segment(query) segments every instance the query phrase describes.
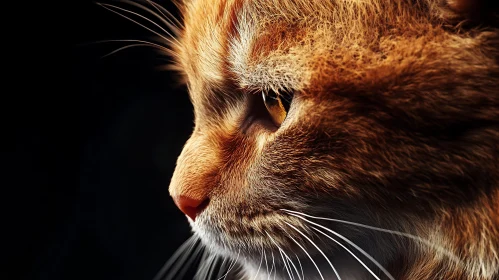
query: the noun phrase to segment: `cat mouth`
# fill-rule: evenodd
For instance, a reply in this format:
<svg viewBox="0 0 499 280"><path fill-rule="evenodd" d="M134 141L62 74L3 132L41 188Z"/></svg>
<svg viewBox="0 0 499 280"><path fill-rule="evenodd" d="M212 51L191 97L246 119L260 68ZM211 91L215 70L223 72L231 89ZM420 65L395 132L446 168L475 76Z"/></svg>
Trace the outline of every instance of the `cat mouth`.
<svg viewBox="0 0 499 280"><path fill-rule="evenodd" d="M259 214L247 215L243 217L239 216L237 212L227 213L224 215L209 215L209 211L206 211L197 217L195 221L190 221L194 234L199 237L204 245L213 252L224 256L228 256L232 258L243 257L247 259L259 260L264 252L270 256L272 255L279 256L286 252L295 256L307 258L306 252L311 249L310 244L313 234L311 229L299 218L281 210L273 211L261 211Z"/></svg>
<svg viewBox="0 0 499 280"><path fill-rule="evenodd" d="M282 227L283 222L292 223L293 221L287 221L283 215L277 211L261 211L249 214L243 216L236 212L229 213L228 211L221 215L210 215L209 211L205 211L197 217L195 221L190 221L191 226L195 234L199 236L203 243L208 247L212 247L216 251L230 251L231 254L237 253L240 249L244 249L242 253L246 255L244 251L249 251L250 255L256 251L261 250L262 246L265 247L269 245L269 236L280 236L286 234Z"/></svg>
<svg viewBox="0 0 499 280"><path fill-rule="evenodd" d="M231 259L235 264L244 262L244 266L250 267L256 271L260 267L265 267L266 271L272 273L272 268L286 275L286 268L294 275L302 269L309 275L315 275L318 269L324 272L330 271L329 259L341 262L342 255L337 253L339 248L324 238L318 238L321 233L317 230L319 226L311 225L299 218L283 211L277 210L261 215L257 215L250 220L238 219L228 222L225 217L215 217L205 214L198 217L195 222L191 222L194 233L209 251L221 257ZM326 229L319 229L325 235Z"/></svg>

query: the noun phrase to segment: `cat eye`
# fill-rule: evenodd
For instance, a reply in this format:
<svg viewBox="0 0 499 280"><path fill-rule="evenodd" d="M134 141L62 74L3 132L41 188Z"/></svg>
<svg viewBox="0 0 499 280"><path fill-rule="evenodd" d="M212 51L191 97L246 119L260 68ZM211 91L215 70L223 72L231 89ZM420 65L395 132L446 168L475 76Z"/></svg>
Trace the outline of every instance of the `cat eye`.
<svg viewBox="0 0 499 280"><path fill-rule="evenodd" d="M282 123L285 119L288 113L292 99L292 94L289 92L277 93L274 91L262 92L263 101L273 123L278 127L280 127Z"/></svg>

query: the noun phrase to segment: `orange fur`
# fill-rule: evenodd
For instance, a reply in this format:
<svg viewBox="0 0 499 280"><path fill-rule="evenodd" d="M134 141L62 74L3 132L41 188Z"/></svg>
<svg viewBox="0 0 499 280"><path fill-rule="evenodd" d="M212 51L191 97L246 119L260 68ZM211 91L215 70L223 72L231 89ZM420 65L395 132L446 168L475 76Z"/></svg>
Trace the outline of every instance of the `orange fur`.
<svg viewBox="0 0 499 280"><path fill-rule="evenodd" d="M457 263L429 247L377 233L363 232L328 224L361 244L386 244L367 250L374 256L380 258L396 279L499 279L499 31L493 9L487 11L488 1L387 0L357 1L288 0L282 1L256 0L189 0L182 6L185 26L179 39L177 62L186 77L196 114L196 128L180 158L169 189L173 196L183 195L197 199L209 199L210 203L192 226L209 248L216 252L233 257L240 249L251 261L242 269L250 272L261 247L276 250L266 233L272 232L276 243L286 251L299 254L300 250L288 236L306 242L285 223L291 223L308 234L313 230L301 220L278 211L284 208L409 232L446 249L459 259ZM260 92L292 90L296 93L290 111L281 128L269 129L260 124L247 125L249 116L261 114L256 107ZM336 246L328 244L333 260L342 260Z"/></svg>

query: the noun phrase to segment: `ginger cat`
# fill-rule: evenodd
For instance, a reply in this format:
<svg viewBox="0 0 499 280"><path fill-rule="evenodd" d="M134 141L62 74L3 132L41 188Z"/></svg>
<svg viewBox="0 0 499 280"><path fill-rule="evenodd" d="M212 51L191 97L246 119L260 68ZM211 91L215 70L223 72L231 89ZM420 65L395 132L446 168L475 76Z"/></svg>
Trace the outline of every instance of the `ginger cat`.
<svg viewBox="0 0 499 280"><path fill-rule="evenodd" d="M427 0L184 0L180 5L184 25L172 45L178 68L184 75L195 111L195 127L178 160L169 190L177 205L187 216L194 234L208 253L232 265L216 277L206 271L196 274L197 279L225 277L235 279L488 279L499 279L499 27L493 1ZM210 261L202 262L205 271Z"/></svg>

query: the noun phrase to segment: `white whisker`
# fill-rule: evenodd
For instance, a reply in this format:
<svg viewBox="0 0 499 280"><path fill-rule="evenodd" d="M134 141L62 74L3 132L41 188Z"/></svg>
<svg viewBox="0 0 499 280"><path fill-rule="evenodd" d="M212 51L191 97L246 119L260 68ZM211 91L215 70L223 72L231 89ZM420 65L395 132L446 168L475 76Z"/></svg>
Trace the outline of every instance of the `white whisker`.
<svg viewBox="0 0 499 280"><path fill-rule="evenodd" d="M310 242L323 256L327 261L333 270L338 280L341 280L341 278L335 268L326 255L311 239L299 230L294 226L286 222L283 223L285 223L296 231Z"/></svg>
<svg viewBox="0 0 499 280"><path fill-rule="evenodd" d="M137 7L144 10L144 11L148 12L156 17L161 20L162 24L163 23L171 30L177 35L178 35L178 28L174 25L169 22L163 17L158 14L152 10L145 6L136 2L131 1L127 0L120 0L120 1ZM157 26L164 32L171 37L176 40L175 37L166 30L151 20L148 20ZM153 7L157 9L154 5ZM142 17L146 19L148 18L144 17Z"/></svg>
<svg viewBox="0 0 499 280"><path fill-rule="evenodd" d="M154 45L169 50L167 46L160 45L160 44L149 41L144 40L130 39L111 39L109 40L103 40L95 41L87 43L82 43L81 45L97 44L101 43L120 42L132 42L148 44Z"/></svg>
<svg viewBox="0 0 499 280"><path fill-rule="evenodd" d="M136 47L143 46L154 47L149 44L132 44L122 47L119 48L101 57L101 59L112 55L118 52L122 51L126 49Z"/></svg>
<svg viewBox="0 0 499 280"><path fill-rule="evenodd" d="M284 268L288 274L290 280L295 280L295 277L294 279L292 272L291 274L291 269L288 268L288 262L287 264L285 257L284 259L284 255L283 255L281 250L279 250L279 254L281 255L282 263L284 264Z"/></svg>
<svg viewBox="0 0 499 280"><path fill-rule="evenodd" d="M291 265L295 271L296 274L298 278L298 280L301 280L301 278L297 269L295 265L290 258L286 255L285 254L286 262L291 271L291 273L294 280L295 278L293 272L291 269Z"/></svg>
<svg viewBox="0 0 499 280"><path fill-rule="evenodd" d="M305 253L311 261L316 268L322 280L324 280L324 278L319 268L313 259L303 246L296 241L293 237L289 236L289 238L297 244Z"/></svg>
<svg viewBox="0 0 499 280"><path fill-rule="evenodd" d="M91 43L94 44L100 43L115 42L135 42L139 44L133 44L122 47L116 50L101 57L102 58L106 57L123 50L132 47L143 46L147 46L159 49L165 52L169 55L174 57L178 57L178 54L177 54L170 49L165 46L151 42L143 40L127 39L120 39L116 40L104 40L93 42Z"/></svg>
<svg viewBox="0 0 499 280"><path fill-rule="evenodd" d="M164 278L165 279L172 279L178 273L181 268L193 253L192 250L199 245L195 242L193 242L189 248L187 252L191 254L185 255L184 254L180 260L175 263L176 264L172 266L170 271L168 273ZM195 240L198 241L198 239Z"/></svg>
<svg viewBox="0 0 499 280"><path fill-rule="evenodd" d="M299 264L301 272L301 276L303 276L300 278L304 280L304 275L303 266L302 268L301 262L297 255L295 253L295 258L296 258Z"/></svg>
<svg viewBox="0 0 499 280"><path fill-rule="evenodd" d="M162 16L158 16L172 31L176 35L178 36L180 33L180 27L176 23L172 21L173 20L166 15L165 15L160 7L163 8L161 6L150 0L144 0L146 1Z"/></svg>
<svg viewBox="0 0 499 280"><path fill-rule="evenodd" d="M302 216L306 217L320 220L324 220L342 223L360 227L382 232L388 233L408 238L422 243L431 248L435 249L448 257L456 263L462 265L461 259L454 254L443 247L434 244L429 241L417 236L407 233L391 230L381 228L362 224L338 219L327 218L314 216L295 211L284 209L279 209L289 213L293 213Z"/></svg>
<svg viewBox="0 0 499 280"><path fill-rule="evenodd" d="M176 279L183 279L188 270L192 267L191 266L195 260L199 257L199 254L203 251L204 247L205 246L197 246L197 247L191 255L191 256L187 261L182 264L183 267L179 270L179 272L171 276L175 276Z"/></svg>
<svg viewBox="0 0 499 280"><path fill-rule="evenodd" d="M167 35L179 43L174 36L161 26L152 20L147 17L140 14L124 8L119 7L114 5L102 3L104 4L101 4L109 8L110 7L132 14L141 18L151 23L157 27ZM156 14L151 10L137 3L126 0L121 0L121 1L140 8L154 14L159 17L160 16ZM174 42L169 39L163 36L158 33L156 33L157 35L170 42Z"/></svg>
<svg viewBox="0 0 499 280"><path fill-rule="evenodd" d="M285 254L286 257L289 262L290 262L294 269L296 273L296 274L300 280L303 280L303 269L302 271L302 275L301 277L298 271L298 270L293 262L289 256ZM286 230L287 229L282 228L282 229L285 233L289 235ZM301 262L300 265L301 267ZM296 254L295 255L296 257Z"/></svg>
<svg viewBox="0 0 499 280"><path fill-rule="evenodd" d="M267 280L270 280L270 275L271 277L273 270L274 272L275 265L274 256L273 252L271 252L272 258L272 264L270 272L269 272ZM275 273L274 275L274 280L275 278Z"/></svg>
<svg viewBox="0 0 499 280"><path fill-rule="evenodd" d="M200 265L194 277L194 279L199 280L212 279L213 269L215 265L217 257L216 256L211 254L207 249L204 253L203 257L200 262Z"/></svg>
<svg viewBox="0 0 499 280"><path fill-rule="evenodd" d="M225 279L223 280L225 280L227 276L230 272L232 269L236 264L239 258L240 254L240 249L239 249L236 259L232 262L231 263L231 264L228 269L225 275L224 275L218 279L217 280Z"/></svg>
<svg viewBox="0 0 499 280"><path fill-rule="evenodd" d="M174 253L156 275L153 280L159 280L164 277L163 276L170 268L179 258L179 257L192 249L193 245L197 240L198 239L196 236L192 236L184 242ZM185 250L189 247L187 251Z"/></svg>
<svg viewBox="0 0 499 280"><path fill-rule="evenodd" d="M141 17L143 17L141 15L116 6L102 3L96 3L106 9L127 19L132 22L157 35L162 38L169 43L178 45L178 43L177 43L155 31L140 23L121 13L114 10L108 7L112 7L121 10L123 10L130 13L135 14ZM150 21L150 20L146 18L146 19Z"/></svg>
<svg viewBox="0 0 499 280"><path fill-rule="evenodd" d="M265 250L264 249L264 253L265 263L267 275L269 272L268 267L268 263ZM262 246L263 248L263 245Z"/></svg>
<svg viewBox="0 0 499 280"><path fill-rule="evenodd" d="M171 25L173 25L179 29L182 27L183 27L183 25L172 13L162 6L152 1L148 0L145 0L148 2L153 5L158 9L162 11L164 11L160 13L173 24ZM165 12L166 14L166 15L164 14ZM174 20L175 22L175 23L173 22Z"/></svg>
<svg viewBox="0 0 499 280"><path fill-rule="evenodd" d="M289 270L288 271L287 265L285 261L284 257L282 253L282 249L280 247L274 240L267 232L265 232L272 242L273 243L275 244L279 251L279 255L280 254L283 261L284 266L291 280L292 277Z"/></svg>
<svg viewBox="0 0 499 280"><path fill-rule="evenodd" d="M217 264L219 261L219 257L215 255L213 259L212 266L211 264L210 270L208 274L207 278L200 279L198 280L213 279L218 277Z"/></svg>
<svg viewBox="0 0 499 280"><path fill-rule="evenodd" d="M340 246L344 249L358 261L372 276L378 280L380 280L380 278L361 260L350 250L345 246L338 241L333 238L315 227L312 226L312 228L330 239ZM391 280L396 280L387 272L385 272L387 275ZM380 268L384 270L385 269L380 266Z"/></svg>
<svg viewBox="0 0 499 280"><path fill-rule="evenodd" d="M287 272L289 277L290 277L290 280L295 280L294 277L293 272L292 274L291 268L290 268L286 258L284 256L281 250L280 253L280 254L283 261L284 266Z"/></svg>
<svg viewBox="0 0 499 280"><path fill-rule="evenodd" d="M298 273L298 271L296 267L292 261L291 262L289 256L284 252L284 251L275 241L266 231L266 233L274 244L275 244L280 252L281 256L282 258L283 256L284 265L291 279L294 279L292 272L290 267L288 271L288 266L286 260L290 261L292 266L293 266L296 273L298 277L300 277ZM286 259L285 258L284 260L283 253L284 255Z"/></svg>
<svg viewBox="0 0 499 280"><path fill-rule="evenodd" d="M273 280L276 280L277 268L276 266L274 270L274 275Z"/></svg>
<svg viewBox="0 0 499 280"><path fill-rule="evenodd" d="M217 274L217 278L220 277L220 273L221 274L225 263L227 259L226 255L223 259L223 260L219 268L219 272Z"/></svg>
<svg viewBox="0 0 499 280"><path fill-rule="evenodd" d="M336 232L331 230L326 227L311 221L305 218L295 214L290 214L303 220L311 224L319 227L331 233L340 238L352 246L356 249L362 254L366 257L378 267L386 276L392 280L395 280L393 276L377 261L369 254L353 242L344 236ZM336 242L338 242L339 241L333 240L331 237L327 236L331 239ZM342 244L338 243L339 244L344 248ZM348 252L349 250L345 248ZM357 258L356 256L353 257Z"/></svg>
<svg viewBox="0 0 499 280"><path fill-rule="evenodd" d="M222 279L225 280L228 275L232 269L235 265L236 261L234 259L229 265L229 266L225 274L221 276L218 280Z"/></svg>
<svg viewBox="0 0 499 280"><path fill-rule="evenodd" d="M262 246L262 254L259 266L254 278L252 279L255 280L256 280L256 276L257 277L262 265L263 259L263 244Z"/></svg>

